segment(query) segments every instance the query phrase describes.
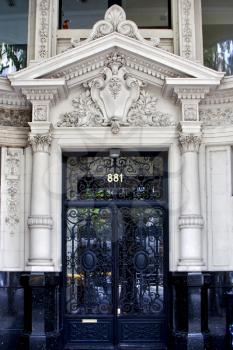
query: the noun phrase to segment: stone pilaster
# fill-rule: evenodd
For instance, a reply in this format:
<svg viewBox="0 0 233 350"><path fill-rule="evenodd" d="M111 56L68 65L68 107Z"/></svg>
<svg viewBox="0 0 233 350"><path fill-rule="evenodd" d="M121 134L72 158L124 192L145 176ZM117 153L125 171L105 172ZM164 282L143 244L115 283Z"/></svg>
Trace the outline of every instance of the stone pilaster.
<svg viewBox="0 0 233 350"><path fill-rule="evenodd" d="M56 54L56 41L57 39L55 33L58 27L58 0L36 0L36 7L35 30L35 60L40 60L45 59L52 56Z"/></svg>
<svg viewBox="0 0 233 350"><path fill-rule="evenodd" d="M202 46L202 36L201 23L202 25L201 16L201 0L179 0L178 3L179 25L179 38L180 56L184 57L184 58L200 62L202 62L203 47Z"/></svg>

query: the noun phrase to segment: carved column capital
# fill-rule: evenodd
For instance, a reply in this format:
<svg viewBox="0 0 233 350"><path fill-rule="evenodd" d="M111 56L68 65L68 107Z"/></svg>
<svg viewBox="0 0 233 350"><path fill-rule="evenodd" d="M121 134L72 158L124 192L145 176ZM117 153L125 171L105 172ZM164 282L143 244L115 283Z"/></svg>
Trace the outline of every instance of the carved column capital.
<svg viewBox="0 0 233 350"><path fill-rule="evenodd" d="M51 134L49 133L45 134L30 134L29 137L29 143L32 147L34 153L36 152L40 152L49 153L50 151L50 147L52 139Z"/></svg>
<svg viewBox="0 0 233 350"><path fill-rule="evenodd" d="M179 142L180 148L182 153L191 152L197 152L199 151L199 147L201 143L201 137L200 135L188 134L184 134L180 133L179 138Z"/></svg>

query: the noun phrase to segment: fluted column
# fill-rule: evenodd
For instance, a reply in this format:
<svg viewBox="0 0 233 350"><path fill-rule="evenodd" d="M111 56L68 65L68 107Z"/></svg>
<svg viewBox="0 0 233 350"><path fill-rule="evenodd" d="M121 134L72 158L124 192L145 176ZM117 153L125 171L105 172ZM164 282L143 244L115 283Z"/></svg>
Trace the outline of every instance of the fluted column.
<svg viewBox="0 0 233 350"><path fill-rule="evenodd" d="M199 169L199 165L198 154L201 141L200 135L181 133L179 137L180 148L182 155L182 176L181 199L181 209L179 221L180 237L180 253L179 266L184 266L185 268L190 265L191 269L203 265L202 242L202 237L203 219L201 213L200 192Z"/></svg>
<svg viewBox="0 0 233 350"><path fill-rule="evenodd" d="M31 213L28 219L28 224L30 231L30 239L29 258L28 265L40 266L52 265L51 250L51 235L52 221L50 209L49 172L49 152L51 141L51 136L49 130L49 123L46 123L48 128L48 132L44 132L36 133L32 132L29 137L29 143L31 144L33 153L32 178L31 207Z"/></svg>

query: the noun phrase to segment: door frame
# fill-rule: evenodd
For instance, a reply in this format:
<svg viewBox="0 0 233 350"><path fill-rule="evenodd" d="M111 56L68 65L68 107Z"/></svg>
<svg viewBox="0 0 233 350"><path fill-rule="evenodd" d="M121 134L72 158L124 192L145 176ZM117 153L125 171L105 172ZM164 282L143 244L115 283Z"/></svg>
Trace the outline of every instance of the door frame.
<svg viewBox="0 0 233 350"><path fill-rule="evenodd" d="M170 314L168 277L169 273L169 206L169 183L168 170L169 160L168 156L169 154L167 150L160 150L148 151L142 149L136 152L138 154L142 153L153 154L159 153L163 152L165 156L165 168L167 175L163 177L166 179L166 199L163 203L159 205L159 201L156 201L155 207L161 206L164 212L164 216L165 218L163 226L166 233L166 236L164 240L164 249L163 260L164 274L163 278L164 282L164 311L166 319L166 330L167 344L168 346L169 330L169 323L170 319L169 314ZM65 152L62 153L62 220L62 264L65 268L64 261L65 263L66 253L65 246L66 242L65 239L66 235L64 234L66 225L64 213L65 208L67 208L67 205L65 205L65 188L64 177L65 179L66 164L67 164L64 160L73 155L88 155L94 153L99 156L106 154L106 150L109 150L110 146L109 148L105 149L100 152L99 151L95 152L94 151L86 152L79 151ZM65 321L65 282L66 278L64 272L64 268L62 269L64 292L63 290L62 303L62 312L63 318ZM134 349L127 344L115 344L114 339L113 340L113 346L108 347L104 347L104 349ZM115 330L115 334L118 334L118 327L119 319L113 315L114 320L113 322ZM136 151L126 150L127 154L132 154ZM93 347L87 345L86 349L93 349ZM138 316L141 321L144 317ZM145 349L153 349L150 347L145 347ZM152 321L153 320L154 316L151 316ZM134 344L134 348L138 345ZM83 345L80 345L84 350ZM99 349L96 346L95 349ZM107 201L109 207L109 202Z"/></svg>

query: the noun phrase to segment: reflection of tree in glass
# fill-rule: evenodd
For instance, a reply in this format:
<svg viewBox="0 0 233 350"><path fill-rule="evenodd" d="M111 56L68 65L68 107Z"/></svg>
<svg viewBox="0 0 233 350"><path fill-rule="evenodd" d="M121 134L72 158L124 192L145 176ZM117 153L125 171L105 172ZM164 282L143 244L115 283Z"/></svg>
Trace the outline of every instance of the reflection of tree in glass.
<svg viewBox="0 0 233 350"><path fill-rule="evenodd" d="M2 76L6 76L10 73L12 73L26 67L26 49L25 45L13 45L2 43L0 46L0 75Z"/></svg>
<svg viewBox="0 0 233 350"><path fill-rule="evenodd" d="M211 68L221 72L226 72L226 75L232 75L233 73L233 40L225 40L215 44L214 46L204 49L204 61L205 65Z"/></svg>

